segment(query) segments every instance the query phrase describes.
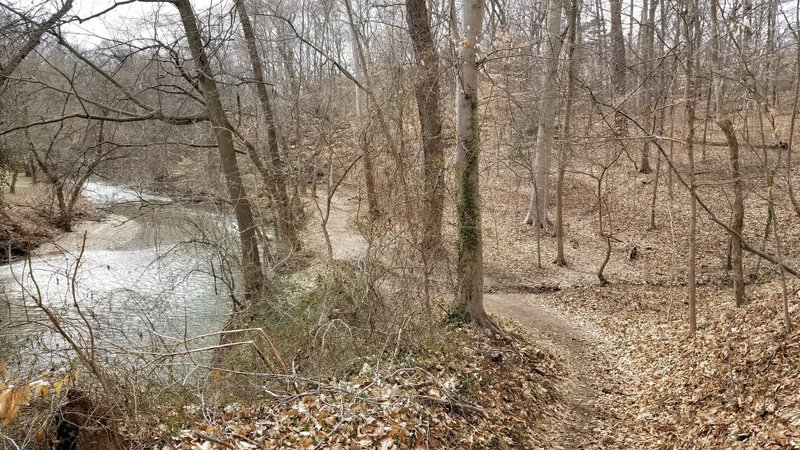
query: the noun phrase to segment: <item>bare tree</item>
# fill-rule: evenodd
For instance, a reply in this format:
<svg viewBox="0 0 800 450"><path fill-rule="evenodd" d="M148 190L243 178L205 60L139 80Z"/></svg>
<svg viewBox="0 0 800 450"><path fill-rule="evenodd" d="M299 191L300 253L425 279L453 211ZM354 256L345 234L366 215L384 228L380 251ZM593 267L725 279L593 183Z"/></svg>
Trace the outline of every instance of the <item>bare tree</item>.
<svg viewBox="0 0 800 450"><path fill-rule="evenodd" d="M462 14L462 26L463 40L458 61L456 95L457 131L456 179L457 189L458 245L456 315L466 322L470 322L483 326L492 326L483 307L483 246L479 179L480 135L478 108L478 77L479 65L477 49L482 33L485 2L481 0L476 0L464 4Z"/></svg>
<svg viewBox="0 0 800 450"><path fill-rule="evenodd" d="M734 197L731 228L735 231L735 235L731 236L731 261L734 271L734 291L736 304L740 306L744 304L745 298L742 240L741 238L744 226L744 207L742 175L740 168L739 153L739 147L732 121L728 119L720 119L717 124L726 136L728 143L732 182L734 190Z"/></svg>
<svg viewBox="0 0 800 450"><path fill-rule="evenodd" d="M256 91L266 130L266 146L269 165L266 169L260 161L260 157L255 152L251 152L251 158L263 177L266 185L277 206L277 236L287 244L290 250L298 250L300 246L297 230L298 224L289 198L286 169L279 150L278 134L275 117L265 78L264 69L257 45L254 31L245 7L244 0L236 0L236 6L238 10L246 45L248 55L252 68Z"/></svg>
<svg viewBox="0 0 800 450"><path fill-rule="evenodd" d="M442 141L442 118L439 103L440 92L439 79L439 57L431 30L429 13L425 0L406 0L407 19L415 56L417 75L415 89L422 139L423 163L422 169L425 201L422 224L424 236L422 242L423 258L430 262L440 250L444 185L444 159Z"/></svg>
<svg viewBox="0 0 800 450"><path fill-rule="evenodd" d="M695 75L696 43L699 38L695 25L697 20L697 0L688 0L686 10L682 19L685 30L686 42L685 57L685 93L684 97L686 113L686 147L688 159L690 206L688 265L687 282L689 310L689 321L690 331L693 335L697 330L696 312L696 245L697 209L694 155L694 134L696 99L695 85L696 81Z"/></svg>
<svg viewBox="0 0 800 450"><path fill-rule="evenodd" d="M656 0L644 0L642 8L642 22L640 26L640 53L642 61L640 65L640 107L646 126L651 132L651 136L656 132L655 115L653 111L656 93L653 70L655 31L655 15L658 3ZM649 156L651 137L647 135L642 144L639 169L639 173L650 173L651 169Z"/></svg>
<svg viewBox="0 0 800 450"><path fill-rule="evenodd" d="M365 184L369 216L373 221L381 215L375 178L374 155L368 141L369 131L366 126L364 96L362 91L370 88L365 55L360 31L356 23L352 6L351 0L344 0L350 30L352 58L355 70L355 75L359 82L365 86L359 85L355 86L355 93L356 113L358 120L357 131L362 148L363 154ZM370 98L369 91L365 97Z"/></svg>
<svg viewBox="0 0 800 450"><path fill-rule="evenodd" d="M36 24L28 36L24 38L24 43L18 50L12 53L8 61L4 64L0 64L0 90L4 89L7 83L9 77L17 68L22 61L39 45L44 34L51 30L67 13L72 8L74 0L66 0L57 11L46 20L40 24ZM23 15L23 18L27 21L33 21L31 20ZM2 8L11 9L11 7L3 5Z"/></svg>
<svg viewBox="0 0 800 450"><path fill-rule="evenodd" d="M217 86L193 9L189 0L174 0L173 2L179 13L193 59L199 73L199 81L218 148L230 200L233 206L241 246L245 294L245 298L254 301L261 293L264 283L260 257L259 244L252 209L245 190L238 165L233 136L225 110L220 98ZM239 310L243 310L245 305L237 305Z"/></svg>
<svg viewBox="0 0 800 450"><path fill-rule="evenodd" d="M576 82L578 63L575 53L578 40L580 8L581 0L571 0L568 10L568 28L569 26L567 49L567 82L566 97L560 146L556 191L556 205L555 232L557 240L557 253L555 264L561 266L566 266L567 262L564 252L563 199L563 189L567 160L571 153L572 125L572 110L575 99Z"/></svg>
<svg viewBox="0 0 800 450"><path fill-rule="evenodd" d="M524 223L533 225L537 232L549 232L551 228L547 216L548 192L550 169L550 156L553 145L553 131L557 111L556 104L558 88L557 75L559 60L562 44L560 33L561 18L563 9L562 0L550 0L547 21L547 53L549 57L547 67L541 76L539 91L541 95L534 167L533 184L528 212Z"/></svg>
<svg viewBox="0 0 800 450"><path fill-rule="evenodd" d="M611 49L612 83L615 113L615 132L618 136L622 136L626 134L626 121L625 117L621 112L627 89L627 66L625 52L625 40L623 35L621 14L622 8L622 0L610 0L611 27L610 31L611 35Z"/></svg>

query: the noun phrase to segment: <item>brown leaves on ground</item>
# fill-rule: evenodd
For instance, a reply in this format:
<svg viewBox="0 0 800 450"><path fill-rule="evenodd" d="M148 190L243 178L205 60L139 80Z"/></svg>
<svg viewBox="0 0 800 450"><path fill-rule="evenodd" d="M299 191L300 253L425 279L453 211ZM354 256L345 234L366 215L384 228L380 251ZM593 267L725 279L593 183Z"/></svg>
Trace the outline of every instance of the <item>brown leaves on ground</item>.
<svg viewBox="0 0 800 450"><path fill-rule="evenodd" d="M735 307L731 290L711 287L698 289L699 330L694 338L688 333L682 287L673 288L626 284L570 290L552 295L547 301L564 306L577 316L596 322L609 331L616 344L612 353L628 384L625 389L626 416L603 423L609 437L606 448L631 449L800 449L800 331L787 336L783 329L778 282L748 287L750 302L741 308ZM800 299L795 295L791 300L794 318L800 311Z"/></svg>
<svg viewBox="0 0 800 450"><path fill-rule="evenodd" d="M561 375L561 364L514 331L502 337L480 334L471 329L455 328L447 332L441 342L416 351L388 367L365 364L359 373L344 380L330 380L318 385L301 388L304 392L269 401L260 406L212 408L197 412L197 421L157 448L162 449L260 448L325 449L495 448L500 449L534 449L551 447L546 435L537 432L557 418L557 382Z"/></svg>
<svg viewBox="0 0 800 450"><path fill-rule="evenodd" d="M526 213L530 186L499 170L483 178L486 265L499 284L532 286L557 285L560 292L538 294L536 299L563 310L577 323L596 325L609 343L599 348L614 365L623 389L612 408L621 414L609 414L591 432L604 438L598 448L641 449L800 449L800 336L797 331L787 336L783 330L780 285L775 267L747 253L744 257L748 305L735 307L729 271L724 270L729 236L700 211L697 238L698 334L690 337L687 322L687 253L688 195L676 182L671 185L662 168L657 197L653 203L655 175L641 176L630 166L618 165L608 172L600 199L595 194L597 187L592 178L581 173L566 177L564 196L567 268L554 266L556 239L541 235L542 268L536 266L536 235L529 227L518 224ZM708 161L698 161L697 177L702 198L720 218L729 216L730 200L727 149L708 149ZM744 239L776 254L774 236L764 237L768 211L765 185L755 155L749 157ZM775 198L785 262L796 268L800 263L800 217L794 215L786 197L785 180L776 179ZM599 236L601 219L605 230L613 228L612 255L604 273L611 283L608 287L597 286L596 271L605 254L605 241ZM796 328L800 323L800 303L797 280L789 277L790 312ZM584 147L570 163L573 168L596 167L590 160L604 154ZM638 246L638 258L632 261L626 257L631 244ZM650 228L651 205L655 205L654 228Z"/></svg>

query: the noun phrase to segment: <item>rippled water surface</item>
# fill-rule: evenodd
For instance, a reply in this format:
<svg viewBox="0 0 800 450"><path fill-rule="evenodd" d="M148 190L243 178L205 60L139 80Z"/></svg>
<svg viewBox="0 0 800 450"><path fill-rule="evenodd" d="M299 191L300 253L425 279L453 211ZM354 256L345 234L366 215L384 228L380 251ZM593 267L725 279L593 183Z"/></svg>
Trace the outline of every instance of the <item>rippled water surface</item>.
<svg viewBox="0 0 800 450"><path fill-rule="evenodd" d="M80 246L45 249L28 261L22 260L0 267L0 282L8 301L0 301L0 346L18 349L34 347L36 353L65 347L65 340L52 330L53 326L44 308L60 319L65 330L86 346L93 338L97 347L120 349L142 348L145 344L219 331L224 327L229 313L229 290L224 280L232 279L219 257L220 252L228 251L224 243L230 241L231 222L222 215L192 210L171 203L169 198L141 193L129 188L93 181L87 185L84 195L91 202L112 212L112 216L101 223L87 225L87 246L81 255ZM73 240L80 243L80 236L72 236Z"/></svg>

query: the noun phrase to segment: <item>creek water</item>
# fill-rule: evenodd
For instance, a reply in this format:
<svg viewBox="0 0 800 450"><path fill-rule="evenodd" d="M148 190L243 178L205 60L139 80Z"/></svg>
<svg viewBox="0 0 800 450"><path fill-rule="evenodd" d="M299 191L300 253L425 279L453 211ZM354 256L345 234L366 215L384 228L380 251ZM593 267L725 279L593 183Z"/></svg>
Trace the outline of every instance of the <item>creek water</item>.
<svg viewBox="0 0 800 450"><path fill-rule="evenodd" d="M225 215L180 206L166 197L145 194L134 189L93 180L87 184L83 194L87 200L109 213L102 221L81 224L77 231L39 249L28 260L18 260L0 269L0 359L15 360L23 366L61 363L72 355L64 333L85 349L92 346L106 356L140 354L144 350L156 353L185 338L222 330L229 318L231 286L236 277L225 262L224 254L235 255L235 224ZM58 320L62 330L56 330L49 314Z"/></svg>

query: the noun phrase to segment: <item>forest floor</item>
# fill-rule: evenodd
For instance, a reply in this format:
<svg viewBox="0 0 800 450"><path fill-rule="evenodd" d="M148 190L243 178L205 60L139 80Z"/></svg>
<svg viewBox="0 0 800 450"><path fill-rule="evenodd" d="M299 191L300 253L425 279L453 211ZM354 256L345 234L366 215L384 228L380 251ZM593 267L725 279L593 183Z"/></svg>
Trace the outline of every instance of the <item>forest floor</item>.
<svg viewBox="0 0 800 450"><path fill-rule="evenodd" d="M774 267L746 254L747 305L734 306L729 272L724 269L726 237L701 213L698 234L698 334L687 333L685 259L687 212L679 188L671 199L662 185L655 211L656 228L648 227L653 177L627 172L609 174L609 197L587 201L592 186L572 178L565 187L568 267L553 266L555 239L541 236L541 266L537 265L536 235L520 222L527 204L527 192L510 177L488 171L484 191L485 304L507 333L505 337L476 334L461 328L447 330L443 348L427 348L391 367L368 369L330 385L321 384L266 409L227 406L216 415L203 410L202 418L172 438L173 448L399 448L642 449L800 449L800 332L785 333L782 321L780 277ZM334 196L327 225L334 260L360 260L369 246L358 230L361 212L357 194ZM748 197L746 239L760 244L767 212L756 185ZM796 266L800 247L800 219L786 213L785 204L779 217L788 261ZM606 252L606 241L597 234L600 219L613 231L611 258L605 271L609 284L599 284L595 273ZM318 223L311 221L306 247L322 256L327 249ZM797 280L789 279L788 304L795 324L800 310ZM723 215L728 199L707 189L702 195ZM452 223L445 226L446 240L454 242ZM601 202L607 213L602 219L596 207ZM717 162L709 161L707 173L711 173ZM639 256L628 258L634 245ZM764 240L768 252L774 244Z"/></svg>
<svg viewBox="0 0 800 450"><path fill-rule="evenodd" d="M496 316L514 320L537 345L543 345L550 354L556 355L565 366L566 377L562 380L559 389L562 393L559 420L551 422L546 432L550 435L543 440L552 449L598 449L607 448L614 430L608 423L610 418L618 420L623 412L619 409L624 403L622 386L626 384L623 376L615 367L608 355L609 339L605 331L586 321L539 300L533 292L551 290L548 285L527 289L523 286L504 284L490 277L484 279L485 303L488 311ZM352 259L366 251L367 243L353 228L353 219L358 215L357 204L339 197L334 197L327 226L333 248L334 258Z"/></svg>
<svg viewBox="0 0 800 450"><path fill-rule="evenodd" d="M486 306L494 313L506 315L556 344L555 353L567 360L571 382L577 386L571 396L575 440L567 435L562 441L566 448L667 449L800 449L800 332L784 330L780 278L774 266L746 253L747 305L738 308L734 305L730 271L724 269L727 238L702 210L698 215L698 333L691 336L687 325L686 262L688 211L686 194L676 185L670 197L662 175L657 202L653 203L654 174L641 175L630 169L611 172L602 197L593 199L591 178L571 177L565 187L566 267L555 266L555 238L541 236L541 266L537 265L536 237L531 228L520 223L527 207L527 189L500 172L484 181L485 267L490 276ZM767 207L757 171L748 177L745 238L774 253L774 238L763 238ZM700 195L720 217L728 217L729 199L716 180L725 178L723 154L712 154L700 166L701 180L707 183ZM779 197L779 222L786 258L796 267L800 244L800 220L791 213L786 197ZM599 283L596 273L606 252L606 240L598 235L598 204L603 204L605 232L612 233L611 257L604 273L610 284ZM800 309L797 279L788 278L788 311L796 326ZM651 205L655 205L655 229L649 225ZM628 258L632 247L637 248L637 258Z"/></svg>
<svg viewBox="0 0 800 450"><path fill-rule="evenodd" d="M537 239L531 228L520 223L527 207L527 188L517 178L490 164L482 180L486 307L491 313L517 321L537 343L543 343L565 364L561 421L549 429L551 448L580 449L800 449L800 330L784 331L780 275L776 267L750 254L745 255L747 303L738 308L733 301L731 272L724 267L728 238L703 210L698 213L697 294L698 333L690 335L687 322L686 265L688 199L677 181L670 187L668 177L637 174L632 167L607 172L599 198L591 177L571 176L565 185L567 267L554 266L555 238L541 236L541 258L537 258ZM774 237L763 237L768 211L763 178L754 162L746 178L745 239L775 253ZM702 199L720 217L727 217L730 206L729 193L722 188L727 178L725 152L711 152L697 164ZM776 198L785 257L791 266L800 263L800 218L793 215L784 195ZM787 302L795 326L800 312L800 285L789 277ZM598 282L597 272L606 252L606 240L599 236L598 225L613 236L605 274L608 284ZM331 221L346 234L348 205L339 204ZM452 223L445 230L447 242L455 242ZM776 180L776 192L785 192L785 180Z"/></svg>

